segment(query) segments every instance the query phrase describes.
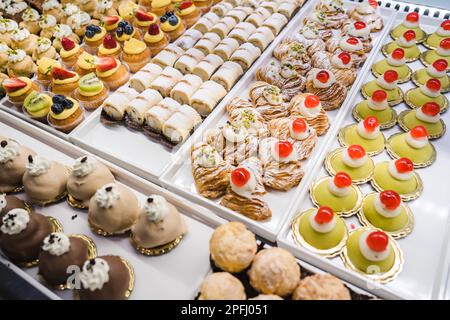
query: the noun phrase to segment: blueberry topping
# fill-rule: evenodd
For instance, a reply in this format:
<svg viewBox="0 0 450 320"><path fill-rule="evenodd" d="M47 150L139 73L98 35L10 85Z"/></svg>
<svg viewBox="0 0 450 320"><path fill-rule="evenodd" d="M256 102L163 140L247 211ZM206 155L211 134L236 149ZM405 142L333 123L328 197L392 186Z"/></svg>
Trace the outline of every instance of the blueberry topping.
<svg viewBox="0 0 450 320"><path fill-rule="evenodd" d="M87 38L92 38L95 34L96 33L92 30L86 30L85 35Z"/></svg>
<svg viewBox="0 0 450 320"><path fill-rule="evenodd" d="M94 32L95 33L101 33L102 30L101 27L97 26L94 25L92 29Z"/></svg>
<svg viewBox="0 0 450 320"><path fill-rule="evenodd" d="M94 31L94 29L95 25L88 25L86 28L86 30L90 30Z"/></svg>
<svg viewBox="0 0 450 320"><path fill-rule="evenodd" d="M127 25L124 29L124 31L127 35L131 35L133 33L134 29L131 25Z"/></svg>
<svg viewBox="0 0 450 320"><path fill-rule="evenodd" d="M118 27L123 28L125 28L128 24L128 22L126 21L121 21L120 23L119 21Z"/></svg>
<svg viewBox="0 0 450 320"><path fill-rule="evenodd" d="M60 104L53 104L51 108L53 113L55 114L59 114L63 112L64 111L64 107Z"/></svg>
<svg viewBox="0 0 450 320"><path fill-rule="evenodd" d="M160 22L163 23L167 21L168 17L165 15L164 15L160 17Z"/></svg>
<svg viewBox="0 0 450 320"><path fill-rule="evenodd" d="M68 109L72 108L74 104L73 101L69 100L70 99L67 99L63 100L62 104L63 108Z"/></svg>
<svg viewBox="0 0 450 320"><path fill-rule="evenodd" d="M173 16L170 16L168 20L170 25L175 26L178 22L178 17L175 15L171 15Z"/></svg>
<svg viewBox="0 0 450 320"><path fill-rule="evenodd" d="M174 12L175 11L168 11L167 10L166 15L170 17L171 16L175 15Z"/></svg>
<svg viewBox="0 0 450 320"><path fill-rule="evenodd" d="M63 101L66 99L65 96L58 94L56 95L54 95L52 101L54 102L52 103L58 104L62 104L62 100Z"/></svg>
<svg viewBox="0 0 450 320"><path fill-rule="evenodd" d="M122 27L118 27L116 30L116 35L120 37L121 36L123 35L123 28Z"/></svg>

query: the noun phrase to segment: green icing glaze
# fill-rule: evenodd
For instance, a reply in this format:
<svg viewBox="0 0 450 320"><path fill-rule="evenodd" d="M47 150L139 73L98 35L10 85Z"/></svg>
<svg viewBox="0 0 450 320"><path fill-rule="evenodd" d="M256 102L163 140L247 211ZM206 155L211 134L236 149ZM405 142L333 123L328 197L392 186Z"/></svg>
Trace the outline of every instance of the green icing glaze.
<svg viewBox="0 0 450 320"><path fill-rule="evenodd" d="M435 48L439 47L440 42L447 37L439 36L438 34L434 33L427 38L426 43L431 46Z"/></svg>
<svg viewBox="0 0 450 320"><path fill-rule="evenodd" d="M390 144L395 153L401 157L406 157L415 163L424 163L431 159L433 152L433 148L429 142L424 148L420 149L416 149L412 147L407 143L405 139L406 133L397 135L390 140Z"/></svg>
<svg viewBox="0 0 450 320"><path fill-rule="evenodd" d="M394 37L397 38L398 38L403 35L406 31L411 30L413 30L414 31L416 35L416 39L420 40L424 38L426 35L424 31L418 26L414 28L408 28L403 25L403 24L399 24L401 25L396 26L391 32Z"/></svg>
<svg viewBox="0 0 450 320"><path fill-rule="evenodd" d="M424 68L417 71L416 74L417 81L421 84L424 84L430 79L435 77L432 77L427 73L426 68ZM449 76L445 75L445 76L437 78L435 79L439 79L443 88L444 88L448 87L450 83Z"/></svg>
<svg viewBox="0 0 450 320"><path fill-rule="evenodd" d="M376 139L371 140L365 139L358 134L357 129L357 125L353 125L345 129L344 138L347 145L351 145L356 144L363 146L367 152L376 152L384 149L385 144L384 143L384 138L381 133Z"/></svg>
<svg viewBox="0 0 450 320"><path fill-rule="evenodd" d="M407 212L404 206L402 206L401 213L397 216L393 218L388 218L381 215L376 211L374 203L375 196L378 196L378 194L374 194L367 196L363 203L362 211L367 220L375 227L383 230L389 232L395 232L400 230L404 228L408 222L408 217Z"/></svg>
<svg viewBox="0 0 450 320"><path fill-rule="evenodd" d="M424 56L424 60L429 64L432 64L435 60L440 59L445 59L448 63L450 66L450 56L442 56L438 54L436 50L428 50Z"/></svg>
<svg viewBox="0 0 450 320"><path fill-rule="evenodd" d="M353 181L354 180L361 180L365 179L370 176L372 172L374 167L373 162L368 159L368 161L361 167L357 168L353 168L348 166L343 162L341 157L341 153L338 154L340 155L335 156L331 161L331 165L335 171L336 172L344 171L345 172L349 174ZM345 152L345 148L343 151Z"/></svg>
<svg viewBox="0 0 450 320"><path fill-rule="evenodd" d="M411 129L418 125L423 125L427 130L430 136L431 135L440 135L443 131L444 129L441 121L440 121L436 123L430 123L422 121L416 118L415 112L414 110L409 112L404 116L403 121L407 128Z"/></svg>
<svg viewBox="0 0 450 320"><path fill-rule="evenodd" d="M328 184L329 179L325 179L317 185L314 191L314 196L319 206L326 206L330 207L333 211L338 212L344 212L352 210L357 204L358 196L356 190L352 188L350 193L347 196L341 197L336 196L329 191Z"/></svg>
<svg viewBox="0 0 450 320"><path fill-rule="evenodd" d="M314 213L315 209L311 209L302 216L299 225L299 231L302 236L307 243L316 248L321 250L325 250L333 248L337 246L341 242L345 235L346 231L345 224L342 218L336 216L336 224L335 228L331 231L327 233L322 233L318 232L313 229L309 220L310 216Z"/></svg>
<svg viewBox="0 0 450 320"><path fill-rule="evenodd" d="M366 259L362 254L359 247L359 240L364 230L357 230L350 235L347 242L347 247L348 257L355 267L363 272L367 273L371 273L370 270L373 270L374 265L379 268L380 272L384 273L390 270L393 266L395 262L395 254L391 244L390 246L391 250L389 255L386 260L382 261L371 261Z"/></svg>
<svg viewBox="0 0 450 320"><path fill-rule="evenodd" d="M394 117L394 113L393 109L389 107L384 110L374 110L368 107L368 103L366 99L356 105L356 111L359 115L361 119L364 119L369 116L375 116L379 120L380 124L384 124L388 123L392 121Z"/></svg>
<svg viewBox="0 0 450 320"><path fill-rule="evenodd" d="M441 108L445 105L445 99L443 95L442 94L437 97L430 97L426 95L422 92L420 88L410 89L406 94L406 97L408 101L409 101L416 107L420 107L424 105L425 103L430 102L434 102L438 104Z"/></svg>
<svg viewBox="0 0 450 320"><path fill-rule="evenodd" d="M413 193L417 190L418 186L415 177L412 177L411 179L404 181L393 178L389 172L388 167L388 162L382 162L375 165L374 174L374 178L377 184L384 190L393 190L402 195Z"/></svg>
<svg viewBox="0 0 450 320"><path fill-rule="evenodd" d="M362 88L363 92L369 97L371 97L373 93L377 90L384 90L387 94L387 98L388 102L401 100L401 95L399 87L397 85L394 89L390 90L385 89L381 87L377 84L376 80L372 80L364 85Z"/></svg>
<svg viewBox="0 0 450 320"><path fill-rule="evenodd" d="M390 54L396 49L398 48L402 48L404 51L405 55L405 59L409 60L412 59L417 59L420 55L420 50L417 45L414 45L410 47L403 47L399 46L395 41L390 43L389 43L386 48L387 53Z"/></svg>
<svg viewBox="0 0 450 320"><path fill-rule="evenodd" d="M384 59L379 61L373 65L374 70L379 74L384 74L385 71L389 70L393 70L397 71L399 78L399 80L406 80L410 72L410 70L407 65L396 66L392 66L388 64L387 59Z"/></svg>

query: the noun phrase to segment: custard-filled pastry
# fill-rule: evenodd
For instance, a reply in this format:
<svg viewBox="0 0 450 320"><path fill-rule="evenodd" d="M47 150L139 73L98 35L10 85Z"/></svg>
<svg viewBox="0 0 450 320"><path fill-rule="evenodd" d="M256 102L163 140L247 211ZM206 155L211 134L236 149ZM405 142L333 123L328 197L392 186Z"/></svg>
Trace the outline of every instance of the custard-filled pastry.
<svg viewBox="0 0 450 320"><path fill-rule="evenodd" d="M258 27L262 26L263 22L271 16L271 12L269 11L265 8L261 7L257 7L252 14L251 14L245 19L245 23L246 22L252 23L255 27L259 28Z"/></svg>
<svg viewBox="0 0 450 320"><path fill-rule="evenodd" d="M197 41L201 39L203 35L201 32L195 29L188 29L181 37L177 39L174 43L175 44L184 50L187 50L193 47Z"/></svg>
<svg viewBox="0 0 450 320"><path fill-rule="evenodd" d="M157 90L164 97L170 96L170 92L175 85L183 78L183 75L176 69L172 67L166 67L159 76L154 79L151 85L151 88Z"/></svg>
<svg viewBox="0 0 450 320"><path fill-rule="evenodd" d="M264 26L260 26L262 27L259 27L249 36L248 41L250 43L261 50L261 52L265 50L274 39L275 37L269 28Z"/></svg>
<svg viewBox="0 0 450 320"><path fill-rule="evenodd" d="M240 280L231 274L227 272L214 272L207 276L203 281L200 288L199 300L246 300L246 296L245 289L243 285Z"/></svg>
<svg viewBox="0 0 450 320"><path fill-rule="evenodd" d="M29 7L23 12L22 16L22 20L19 25L21 25L19 26L25 28L28 30L33 34L34 34L38 35L41 29L38 22L39 22L40 15L38 11L37 10L30 7Z"/></svg>
<svg viewBox="0 0 450 320"><path fill-rule="evenodd" d="M351 54L354 67L356 68L362 65L365 61L367 57L366 51L364 50L364 46L360 39L353 37L345 36L339 39L338 37L329 39L326 43L327 51L333 53L337 53L345 51Z"/></svg>
<svg viewBox="0 0 450 320"><path fill-rule="evenodd" d="M191 98L191 105L199 114L204 116L208 115L225 96L228 92L222 86L214 81L209 80L203 83L197 91L196 91Z"/></svg>
<svg viewBox="0 0 450 320"><path fill-rule="evenodd" d="M262 26L268 27L272 32L274 36L277 36L283 28L288 22L288 19L283 15L279 13L274 13L267 19L263 22Z"/></svg>
<svg viewBox="0 0 450 320"><path fill-rule="evenodd" d="M306 93L300 93L291 100L290 105L290 112L291 116L292 116L304 119L310 127L311 127L316 131L317 135L322 135L326 133L330 125L328 117L325 111L322 107L320 99L316 96L312 94Z"/></svg>
<svg viewBox="0 0 450 320"><path fill-rule="evenodd" d="M236 97L229 102L226 107L227 113L230 118L232 123L236 124L240 124L244 126L247 130L250 135L253 135L259 138L264 138L269 136L269 132L265 121L261 114L254 107L249 101L242 98Z"/></svg>
<svg viewBox="0 0 450 320"><path fill-rule="evenodd" d="M161 51L154 57L153 56L152 62L161 66L162 67L173 66L177 60L184 52L184 50L174 44L169 44L168 46Z"/></svg>
<svg viewBox="0 0 450 320"><path fill-rule="evenodd" d="M257 157L252 157L246 160L245 160L235 169L230 173L230 185L225 196L221 200L220 204L249 218L259 221L269 219L272 215L272 213L266 202L261 200L260 196L266 193L263 183L263 169L261 161Z"/></svg>
<svg viewBox="0 0 450 320"><path fill-rule="evenodd" d="M243 123L234 123L228 122L222 127L216 128L209 130L205 133L205 141L219 152L223 159L232 165L237 165L246 159L257 156L259 138L250 134L248 130Z"/></svg>
<svg viewBox="0 0 450 320"><path fill-rule="evenodd" d="M199 76L192 74L186 74L173 88L170 93L170 97L181 104L190 104L190 100L195 91L200 88L203 82Z"/></svg>
<svg viewBox="0 0 450 320"><path fill-rule="evenodd" d="M166 139L168 139L171 143L176 144L184 142L197 125L201 123L201 118L197 111L191 107L184 104L173 114L166 120L162 128L162 133Z"/></svg>
<svg viewBox="0 0 450 320"><path fill-rule="evenodd" d="M16 50L10 50L8 53L8 59L7 72L10 77L22 77L32 78L37 71L37 67L30 56L27 55L25 51L18 49Z"/></svg>
<svg viewBox="0 0 450 320"><path fill-rule="evenodd" d="M352 22L346 23L343 27L341 31L342 36L346 36L358 38L362 42L364 50L367 54L371 51L372 47L372 40L371 33L370 29L365 22L361 21Z"/></svg>
<svg viewBox="0 0 450 320"><path fill-rule="evenodd" d="M128 102L132 100L140 94L135 90L127 86L123 86L116 91L107 98L104 102L102 106L103 111L111 118L118 121L123 120L125 113L125 109Z"/></svg>
<svg viewBox="0 0 450 320"><path fill-rule="evenodd" d="M253 9L249 7L245 6L238 6L227 12L226 17L230 17L234 19L235 19L236 23L238 23L244 21L246 17L252 13L253 11Z"/></svg>
<svg viewBox="0 0 450 320"><path fill-rule="evenodd" d="M227 162L223 160L219 153L211 146L202 142L200 142L192 146L191 152L192 172L197 189L202 196L213 199L224 195L229 185L229 178L231 170L231 166Z"/></svg>
<svg viewBox="0 0 450 320"><path fill-rule="evenodd" d="M347 87L351 86L354 82L357 76L355 68L353 66L352 58L350 54L344 51L339 53L333 54L326 52L317 52L313 54L311 58L312 64L314 68L330 70L335 75L336 81Z"/></svg>
<svg viewBox="0 0 450 320"><path fill-rule="evenodd" d="M340 108L347 95L347 88L343 85L336 81L335 75L330 71L323 69L319 69L313 68L308 74L306 85L306 91L315 95L320 99L322 105L325 110L332 110Z"/></svg>
<svg viewBox="0 0 450 320"><path fill-rule="evenodd" d="M368 2L362 2L357 5L349 9L347 13L350 18L357 21L364 21L370 28L372 32L378 32L383 28L384 24L378 5L373 4Z"/></svg>
<svg viewBox="0 0 450 320"><path fill-rule="evenodd" d="M210 79L221 85L226 89L224 90L230 91L234 85L243 74L244 73L241 66L237 63L232 61L226 61L213 75Z"/></svg>
<svg viewBox="0 0 450 320"><path fill-rule="evenodd" d="M206 81L210 79L212 75L224 62L220 56L213 54L208 54L205 58L196 65L193 70L193 74L197 75L198 76L204 81Z"/></svg>
<svg viewBox="0 0 450 320"><path fill-rule="evenodd" d="M284 62L280 64L274 61L271 61L265 66L258 68L256 72L256 80L263 81L276 86L280 88L282 92L283 101L288 102L299 93L303 92L305 88L306 84L306 78L299 74L293 65L289 62Z"/></svg>
<svg viewBox="0 0 450 320"><path fill-rule="evenodd" d="M255 26L250 23L246 22L239 22L228 35L228 37L235 39L241 44L245 43L247 41L251 34L253 34L256 29Z"/></svg>
<svg viewBox="0 0 450 320"><path fill-rule="evenodd" d="M297 160L303 160L309 157L317 143L317 134L314 128L309 126L305 119L298 117L293 117L289 118L281 118L272 120L267 124L271 136L281 140L290 142L297 154Z"/></svg>
<svg viewBox="0 0 450 320"><path fill-rule="evenodd" d="M24 51L29 55L33 54L34 49L37 45L38 36L30 33L27 29L21 28L22 29L17 29L12 32L11 37L11 48L14 49L20 49Z"/></svg>
<svg viewBox="0 0 450 320"><path fill-rule="evenodd" d="M163 68L158 65L153 63L149 63L136 73L131 76L129 84L131 88L134 88L137 92L141 93L145 90L150 88L153 81L163 72Z"/></svg>
<svg viewBox="0 0 450 320"><path fill-rule="evenodd" d="M210 32L215 33L222 39L226 37L228 34L237 24L236 20L231 17L226 16L223 18L211 28Z"/></svg>
<svg viewBox="0 0 450 320"><path fill-rule="evenodd" d="M125 111L127 115L130 122L137 125L143 125L145 119L145 115L148 110L159 103L163 98L159 92L153 89L147 89L141 93L134 99L129 102L126 106Z"/></svg>
<svg viewBox="0 0 450 320"><path fill-rule="evenodd" d="M146 111L145 116L145 123L152 131L157 133L161 133L165 122L176 112L181 108L181 104L171 98L165 98L155 106L151 107L150 109Z"/></svg>
<svg viewBox="0 0 450 320"><path fill-rule="evenodd" d="M211 32L207 32L209 33L204 34L202 38L194 45L194 48L203 52L204 55L207 55L212 52L215 47L220 43L221 39L221 38L217 33Z"/></svg>
<svg viewBox="0 0 450 320"><path fill-rule="evenodd" d="M243 70L247 70L255 61L261 54L261 50L250 43L245 43L242 45L234 52L230 58L230 60L240 64Z"/></svg>
<svg viewBox="0 0 450 320"><path fill-rule="evenodd" d="M224 61L228 61L233 53L239 48L240 44L236 39L228 37L227 37L220 41L220 42L211 52L221 57Z"/></svg>
<svg viewBox="0 0 450 320"><path fill-rule="evenodd" d="M323 31L319 30L315 23L309 22L301 27L296 35L296 40L303 45L309 55L311 55L317 52L324 51L326 50L326 46L324 41L332 36L332 32L329 30Z"/></svg>
<svg viewBox="0 0 450 320"><path fill-rule="evenodd" d="M304 174L298 155L292 143L286 140L281 140L272 137L261 140L259 144L258 155L263 165L263 182L265 186L276 190L287 191L299 184Z"/></svg>
<svg viewBox="0 0 450 320"><path fill-rule="evenodd" d="M207 32L211 31L211 30L215 24L219 22L220 18L218 15L212 12L208 12L200 18L198 22L195 24L193 28L199 31L203 34L207 33Z"/></svg>
<svg viewBox="0 0 450 320"><path fill-rule="evenodd" d="M200 50L196 48L190 48L176 61L174 67L182 73L185 74L190 74L198 63L205 58L205 54Z"/></svg>
<svg viewBox="0 0 450 320"><path fill-rule="evenodd" d="M287 117L289 113L289 105L283 101L281 89L273 85L260 81L258 81L251 86L249 91L249 95L255 107L263 117L267 121L278 118Z"/></svg>

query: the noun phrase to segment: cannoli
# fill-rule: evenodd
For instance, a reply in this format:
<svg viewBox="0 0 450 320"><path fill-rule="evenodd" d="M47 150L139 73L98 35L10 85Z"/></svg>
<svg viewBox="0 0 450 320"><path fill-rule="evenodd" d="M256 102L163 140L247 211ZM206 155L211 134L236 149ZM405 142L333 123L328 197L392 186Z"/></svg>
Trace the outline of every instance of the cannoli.
<svg viewBox="0 0 450 320"><path fill-rule="evenodd" d="M253 34L249 35L248 42L252 44L261 50L261 52L264 51L275 38L275 37L272 32L269 28L265 26L261 26L256 29Z"/></svg>
<svg viewBox="0 0 450 320"><path fill-rule="evenodd" d="M187 50L193 47L198 40L200 40L203 35L201 32L195 29L188 29L181 37L174 42L175 45L179 46L182 50Z"/></svg>
<svg viewBox="0 0 450 320"><path fill-rule="evenodd" d="M163 69L158 65L153 63L149 63L143 68L132 76L130 80L130 87L134 88L138 92L140 93L147 89L151 87L151 82L162 73Z"/></svg>
<svg viewBox="0 0 450 320"><path fill-rule="evenodd" d="M219 22L220 18L218 15L212 12L208 12L200 18L198 22L193 26L193 28L199 31L203 34L209 32L216 23Z"/></svg>
<svg viewBox="0 0 450 320"><path fill-rule="evenodd" d="M209 114L216 106L219 102L228 92L219 84L213 81L205 81L201 86L194 94L191 98L191 106L200 114L205 116Z"/></svg>
<svg viewBox="0 0 450 320"><path fill-rule="evenodd" d="M187 105L182 105L178 110L167 119L163 126L162 131L163 135L171 142L175 144L178 144L185 141L197 124L201 123L201 117L194 109Z"/></svg>
<svg viewBox="0 0 450 320"><path fill-rule="evenodd" d="M113 119L118 120L122 120L124 116L127 103L137 97L139 93L135 90L127 86L122 86L105 100L102 106L103 110L107 115Z"/></svg>
<svg viewBox="0 0 450 320"><path fill-rule="evenodd" d="M173 66L174 64L177 60L184 52L184 50L174 44L169 44L168 46L161 51L154 57L153 56L152 62L161 66L162 67Z"/></svg>
<svg viewBox="0 0 450 320"><path fill-rule="evenodd" d="M245 43L250 36L252 34L253 34L256 29L256 27L250 23L246 22L239 22L235 27L229 34L228 37L236 39L240 44L241 44Z"/></svg>
<svg viewBox="0 0 450 320"><path fill-rule="evenodd" d="M197 75L198 76L204 81L205 81L209 80L212 75L224 62L218 55L212 54L208 54L193 70L193 74Z"/></svg>
<svg viewBox="0 0 450 320"><path fill-rule="evenodd" d="M186 74L173 88L170 93L170 97L181 104L185 104L190 105L190 100L195 91L202 85L203 81L199 76L192 74Z"/></svg>
<svg viewBox="0 0 450 320"><path fill-rule="evenodd" d="M211 32L207 32L195 45L194 48L195 48L201 51L206 55L207 55L212 52L215 47L220 43L221 39L219 35L215 33Z"/></svg>
<svg viewBox="0 0 450 320"><path fill-rule="evenodd" d="M193 70L198 63L205 58L205 54L201 51L195 48L191 48L186 51L176 62L174 66L175 68L181 72L181 73L186 74L192 73Z"/></svg>
<svg viewBox="0 0 450 320"><path fill-rule="evenodd" d="M220 68L219 68L210 79L221 85L226 89L224 90L230 91L234 85L243 74L242 67L238 63L231 61L227 61L222 64Z"/></svg>
<svg viewBox="0 0 450 320"><path fill-rule="evenodd" d="M281 89L273 85L261 81L257 81L250 87L249 94L251 100L256 109L257 109L266 121L278 118L287 117L289 114L289 104L283 101L281 91Z"/></svg>
<svg viewBox="0 0 450 320"><path fill-rule="evenodd" d="M258 28L258 27L262 26L262 25L266 19L268 19L271 15L270 10L269 12L266 8L260 7L258 7L254 12L247 17L245 21L253 24L254 26Z"/></svg>
<svg viewBox="0 0 450 320"><path fill-rule="evenodd" d="M330 125L328 117L325 111L322 107L320 100L317 96L311 94L305 93L300 93L291 100L290 106L290 110L291 116L304 119L307 122L308 126L312 128L316 131L317 135L322 135L326 133Z"/></svg>
<svg viewBox="0 0 450 320"><path fill-rule="evenodd" d="M288 19L283 15L279 13L274 13L274 14L264 21L263 26L265 26L269 28L275 36L279 34L279 33L288 22Z"/></svg>
<svg viewBox="0 0 450 320"><path fill-rule="evenodd" d="M179 103L171 98L165 98L160 101L157 105L152 107L144 113L145 118L145 122L148 127L153 131L157 133L161 133L163 126L167 119L169 119L171 115L175 113L181 106Z"/></svg>
<svg viewBox="0 0 450 320"><path fill-rule="evenodd" d="M210 31L216 33L221 39L225 38L228 34L237 24L236 20L231 17L226 16L219 21L219 22L214 25Z"/></svg>
<svg viewBox="0 0 450 320"><path fill-rule="evenodd" d="M176 69L172 67L166 67L163 71L151 84L151 88L157 90L164 97L168 97L172 89L184 76Z"/></svg>
<svg viewBox="0 0 450 320"><path fill-rule="evenodd" d="M235 39L227 37L228 38L224 38L213 50L212 53L213 53L221 57L224 61L228 61L233 53L239 48L239 42Z"/></svg>
<svg viewBox="0 0 450 320"><path fill-rule="evenodd" d="M243 69L243 70L247 70L253 63L261 54L261 50L257 47L253 45L250 43L245 43L239 47L232 55L230 59L232 61L239 63Z"/></svg>

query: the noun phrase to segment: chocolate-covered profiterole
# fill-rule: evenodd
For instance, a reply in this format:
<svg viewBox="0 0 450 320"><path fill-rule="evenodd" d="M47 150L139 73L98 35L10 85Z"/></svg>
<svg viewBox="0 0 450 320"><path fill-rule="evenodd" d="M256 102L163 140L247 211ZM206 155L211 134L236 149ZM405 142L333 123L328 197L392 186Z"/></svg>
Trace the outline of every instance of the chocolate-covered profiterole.
<svg viewBox="0 0 450 320"><path fill-rule="evenodd" d="M19 208L24 209L28 208L27 207L24 201L20 199L15 196L0 194L0 226L3 224L2 221L3 216L10 211L10 210Z"/></svg>
<svg viewBox="0 0 450 320"><path fill-rule="evenodd" d="M69 195L75 199L82 202L83 206L88 207L91 197L95 194L98 189L107 184L114 182L114 177L109 168L92 156L84 156L77 159L76 160L72 167L72 171L67 183L67 190Z"/></svg>
<svg viewBox="0 0 450 320"><path fill-rule="evenodd" d="M121 258L117 256L108 255L89 260L84 263L82 272L80 274L82 289L78 290L78 293L81 300L123 300L128 298L127 294L129 290L131 277L130 271Z"/></svg>
<svg viewBox="0 0 450 320"><path fill-rule="evenodd" d="M138 201L134 193L124 186L114 183L103 186L97 190L95 194L91 199L89 204L88 219L90 225L94 228L98 228L109 234L120 234L129 230L137 219L140 211Z"/></svg>
<svg viewBox="0 0 450 320"><path fill-rule="evenodd" d="M36 202L50 202L59 199L66 191L66 187L69 173L66 167L58 162L49 160L43 157L30 155L28 158L28 162L26 165L26 171L23 177L23 185L26 193L30 199Z"/></svg>
<svg viewBox="0 0 450 320"><path fill-rule="evenodd" d="M11 139L3 138L0 141L0 192L12 192L17 188L22 186L22 178L25 172L28 156L36 153L28 148L20 145L19 143Z"/></svg>
<svg viewBox="0 0 450 320"><path fill-rule="evenodd" d="M21 209L13 209L6 214L2 219L3 224L0 228L0 248L7 257L14 263L25 263L37 260L39 256L40 247L45 237L53 231L52 225L47 217L37 213L29 214L27 210Z"/></svg>
<svg viewBox="0 0 450 320"><path fill-rule="evenodd" d="M71 236L58 232L50 234L44 239L39 256L38 272L44 279L47 283L53 286L66 285L68 277L71 275L68 271L68 266L77 266L81 269L85 261L89 258L88 245L86 241L78 237Z"/></svg>
<svg viewBox="0 0 450 320"><path fill-rule="evenodd" d="M186 224L175 206L170 203L168 203L164 197L157 195L151 195L146 201L142 209L142 211L132 229L133 238L137 245L146 248L154 248L172 242L187 232Z"/></svg>

